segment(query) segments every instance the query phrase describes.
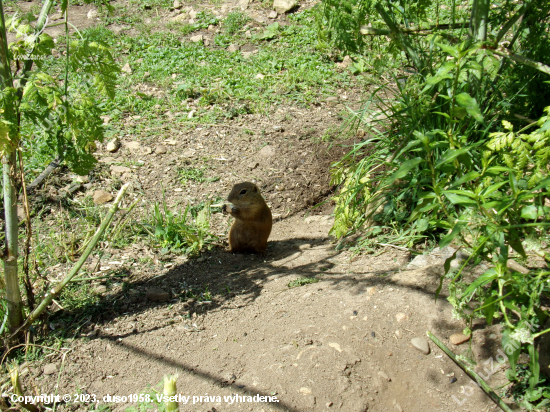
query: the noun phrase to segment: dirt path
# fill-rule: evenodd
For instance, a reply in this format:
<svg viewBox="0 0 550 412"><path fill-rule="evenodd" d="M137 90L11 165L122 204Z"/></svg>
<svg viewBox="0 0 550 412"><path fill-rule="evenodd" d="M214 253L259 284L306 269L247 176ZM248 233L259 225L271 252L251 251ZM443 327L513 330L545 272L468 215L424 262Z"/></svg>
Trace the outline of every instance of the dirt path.
<svg viewBox="0 0 550 412"><path fill-rule="evenodd" d="M442 298L435 304L433 297L438 271L398 271L410 259L407 253L390 249L380 256L351 259L348 252L336 252L327 237L331 219L327 216L305 217L301 214L275 224L268 254L264 257L228 254L222 251L210 252L202 262L189 262L172 269L163 277L136 287L138 292L153 285L174 289L187 282L227 285L232 292L210 304L198 305L192 302L152 304L146 302L95 327L92 340L78 342L67 356L60 377L58 393L74 393L79 390L98 397L136 394L160 382L165 374L179 374L178 389L183 396L191 396L188 405L180 404L184 411L413 411L472 411L493 410L493 405L477 387L469 398L460 392L463 386L476 387L433 343L429 356L410 346L411 337L423 337L428 329L448 343L447 338L462 327L452 320L450 305ZM277 396L277 403L229 402L224 396L251 396ZM54 375L37 377L41 389L52 392L58 377ZM287 286L292 280L315 275L321 278L319 282L293 288ZM480 348L476 339L476 350L480 358L491 355L491 347ZM222 397L206 402L193 396Z"/></svg>

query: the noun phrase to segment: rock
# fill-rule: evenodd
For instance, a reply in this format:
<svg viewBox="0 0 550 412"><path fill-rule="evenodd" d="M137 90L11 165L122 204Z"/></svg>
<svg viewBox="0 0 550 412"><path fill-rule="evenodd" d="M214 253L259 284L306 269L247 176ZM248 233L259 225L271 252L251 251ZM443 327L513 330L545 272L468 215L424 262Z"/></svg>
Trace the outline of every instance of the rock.
<svg viewBox="0 0 550 412"><path fill-rule="evenodd" d="M93 9L92 9L88 11L87 16L88 19L94 19L98 18L99 14L97 10Z"/></svg>
<svg viewBox="0 0 550 412"><path fill-rule="evenodd" d="M103 120L103 124L106 125L110 123L111 117L107 115L103 115L99 117Z"/></svg>
<svg viewBox="0 0 550 412"><path fill-rule="evenodd" d="M252 170L259 166L259 163L257 162L253 162L249 163L247 167L251 170Z"/></svg>
<svg viewBox="0 0 550 412"><path fill-rule="evenodd" d="M132 173L127 172L122 174L121 179L124 182L128 182L132 180L133 180L134 176Z"/></svg>
<svg viewBox="0 0 550 412"><path fill-rule="evenodd" d="M151 148L147 146L143 146L142 149L142 153L147 154L147 155L152 153L152 149Z"/></svg>
<svg viewBox="0 0 550 412"><path fill-rule="evenodd" d="M121 144L119 140L115 138L115 139L112 140L107 144L106 149L109 152L114 153L118 151L121 146Z"/></svg>
<svg viewBox="0 0 550 412"><path fill-rule="evenodd" d="M240 46L235 44L231 44L227 49L228 52L235 52L240 50Z"/></svg>
<svg viewBox="0 0 550 412"><path fill-rule="evenodd" d="M193 118L196 112L196 110L192 110L188 113L187 118L189 119Z"/></svg>
<svg viewBox="0 0 550 412"><path fill-rule="evenodd" d="M425 339L416 337L418 338L412 338L411 343L412 345L421 352L427 355L430 353L430 348L428 343Z"/></svg>
<svg viewBox="0 0 550 412"><path fill-rule="evenodd" d="M179 0L174 0L173 4L173 8L176 9L180 9L182 6Z"/></svg>
<svg viewBox="0 0 550 412"><path fill-rule="evenodd" d="M122 68L121 71L128 74L132 74L132 70L129 64L130 63L126 63Z"/></svg>
<svg viewBox="0 0 550 412"><path fill-rule="evenodd" d="M333 348L339 352L341 353L343 351L338 343L332 342L328 344L328 346Z"/></svg>
<svg viewBox="0 0 550 412"><path fill-rule="evenodd" d="M99 294L102 294L107 292L107 286L103 285L99 285L95 288L95 292Z"/></svg>
<svg viewBox="0 0 550 412"><path fill-rule="evenodd" d="M196 43L205 41L204 40L204 36L201 34L193 36L190 37L190 41Z"/></svg>
<svg viewBox="0 0 550 412"><path fill-rule="evenodd" d="M251 0L239 0L238 3L241 9L242 10L246 10L248 8L250 1Z"/></svg>
<svg viewBox="0 0 550 412"><path fill-rule="evenodd" d="M43 369L43 373L46 375L51 375L58 372L58 369L56 364L54 363L48 363L50 364L46 364Z"/></svg>
<svg viewBox="0 0 550 412"><path fill-rule="evenodd" d="M123 166L112 165L110 168L112 174L115 175L121 175L125 173L130 173L132 170L130 168Z"/></svg>
<svg viewBox="0 0 550 412"><path fill-rule="evenodd" d="M455 345L459 345L466 342L470 340L471 336L472 335L465 335L462 333L456 333L452 335L451 335L449 339L451 343Z"/></svg>
<svg viewBox="0 0 550 412"><path fill-rule="evenodd" d="M130 150L133 151L139 150L141 148L141 144L140 143L136 141L131 141L133 142L129 142L125 143L125 147Z"/></svg>
<svg viewBox="0 0 550 412"><path fill-rule="evenodd" d="M310 388L306 387L301 387L299 391L300 391L301 394L306 395L310 395L312 392Z"/></svg>
<svg viewBox="0 0 550 412"><path fill-rule="evenodd" d="M246 43L239 49L243 52L253 52L253 53L257 52L258 49L257 48L255 45L248 43Z"/></svg>
<svg viewBox="0 0 550 412"><path fill-rule="evenodd" d="M155 154L166 154L167 152L167 147L163 145L160 145L155 148Z"/></svg>
<svg viewBox="0 0 550 412"><path fill-rule="evenodd" d="M110 201L114 198L114 196L107 192L103 190L98 190L94 192L93 197L93 203L97 205L104 204Z"/></svg>
<svg viewBox="0 0 550 412"><path fill-rule="evenodd" d="M165 302L169 300L170 298L170 294L164 290L159 288L152 288L147 290L146 295L146 296L149 301L156 302Z"/></svg>
<svg viewBox="0 0 550 412"><path fill-rule="evenodd" d="M255 79L264 79L265 76L263 74L259 73L255 76Z"/></svg>
<svg viewBox="0 0 550 412"><path fill-rule="evenodd" d="M266 145L259 151L259 155L263 157L269 158L275 156L276 152L275 148L274 147L270 145Z"/></svg>
<svg viewBox="0 0 550 412"><path fill-rule="evenodd" d="M345 56L342 62L338 63L336 63L337 67L344 69L350 66L353 62L349 55Z"/></svg>
<svg viewBox="0 0 550 412"><path fill-rule="evenodd" d="M391 380L391 378L389 378L387 374L383 371L379 371L378 374L381 378L388 382L392 381Z"/></svg>
<svg viewBox="0 0 550 412"><path fill-rule="evenodd" d="M441 249L437 247L431 253L423 255L418 255L407 265L406 270L410 270L421 269L431 266L443 266L446 259L450 257L455 253L456 249L448 246ZM467 254L461 251L458 251L455 259L451 263L451 267L455 268L460 266L463 262L468 256Z"/></svg>
<svg viewBox="0 0 550 412"><path fill-rule="evenodd" d="M279 16L278 15L277 11L273 10L269 13L268 18L271 19L275 19Z"/></svg>
<svg viewBox="0 0 550 412"><path fill-rule="evenodd" d="M150 77L150 73L149 72L145 72L143 75L143 78L144 80Z"/></svg>
<svg viewBox="0 0 550 412"><path fill-rule="evenodd" d="M396 314L395 317L398 322L401 322L408 319L408 316L404 313L400 312Z"/></svg>
<svg viewBox="0 0 550 412"><path fill-rule="evenodd" d="M282 14L287 12L295 8L298 4L296 0L274 0L273 4L273 8L277 13Z"/></svg>
<svg viewBox="0 0 550 412"><path fill-rule="evenodd" d="M187 20L187 15L186 13L183 13L171 18L172 23L173 22L181 22L185 20Z"/></svg>
<svg viewBox="0 0 550 412"><path fill-rule="evenodd" d="M397 338L400 339L402 335L401 331L400 330L396 330L394 333Z"/></svg>
<svg viewBox="0 0 550 412"><path fill-rule="evenodd" d="M195 19L197 16L197 12L195 10L191 9L188 13L190 18L193 19Z"/></svg>

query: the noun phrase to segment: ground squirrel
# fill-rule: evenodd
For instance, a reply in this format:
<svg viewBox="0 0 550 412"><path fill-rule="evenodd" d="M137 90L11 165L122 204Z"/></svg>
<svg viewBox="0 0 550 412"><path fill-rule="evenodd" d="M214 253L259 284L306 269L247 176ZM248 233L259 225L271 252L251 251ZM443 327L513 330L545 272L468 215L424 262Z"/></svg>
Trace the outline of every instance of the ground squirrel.
<svg viewBox="0 0 550 412"><path fill-rule="evenodd" d="M232 205L224 205L224 211L232 215L236 219L231 228L229 235L229 251L233 253L244 253L248 252L265 253L267 246L267 241L272 228L272 215L259 190L255 184L248 182L244 182L235 185L232 189L227 199Z"/></svg>

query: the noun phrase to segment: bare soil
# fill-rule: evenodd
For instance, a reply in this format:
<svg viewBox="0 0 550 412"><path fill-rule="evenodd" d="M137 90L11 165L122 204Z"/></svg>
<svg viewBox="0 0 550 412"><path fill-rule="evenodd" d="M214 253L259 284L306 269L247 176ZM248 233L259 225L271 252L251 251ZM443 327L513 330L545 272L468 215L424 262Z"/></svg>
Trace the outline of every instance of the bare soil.
<svg viewBox="0 0 550 412"><path fill-rule="evenodd" d="M438 266L414 271L403 270L411 258L410 253L390 247L380 249L380 254L353 256L348 250L338 250L329 234L332 222L330 163L339 160L352 142L322 143L325 132L341 126L340 112L347 104L357 105L362 91L356 90L312 108L276 107L268 117L252 113L216 126L174 131L170 126L170 115L165 114L167 127L159 130L155 137L122 136L122 147L115 155L100 147L97 153L100 163L86 187L76 198L92 195L94 190L109 188L116 180L133 181L130 200L141 197L148 202L162 199L163 193L169 206L224 200L233 184L243 181L256 181L276 217L267 253L263 256L230 254L218 247L190 260L180 256L164 255L146 245L132 245L123 250L110 249L100 261L91 261L91 267L120 266L126 269L128 286L95 283L107 309L101 315L83 319L81 333L68 349L32 364L24 378L28 393L89 394L102 401L98 404L63 403L59 410L89 410L104 404L103 397L136 395L158 385L166 374L178 374L178 392L191 398L187 404L180 403L180 411L376 411L490 411L497 407L432 341L428 356L413 347L409 341L430 331L459 354L469 349L469 343L454 347L449 341L450 334L460 332L465 325L453 319L451 307L442 295L436 302L434 296L442 269ZM496 358L500 343L499 327L475 326L471 349L480 366L496 373L498 362L490 367L484 362ZM55 205L70 178L58 173L42 192L42 199ZM204 167L210 182L182 184L178 170L185 167ZM212 224L222 243L232 218L215 213ZM278 402L228 402L223 396L275 396ZM209 290L214 297L208 302L179 298L185 290ZM170 293L170 301L153 303L145 295L155 287ZM316 282L289 289L289 283L303 277L320 279ZM110 166L126 162L138 165L119 175ZM493 387L502 383L502 371L486 377ZM91 6L75 7L72 15L85 16ZM125 263L139 257L151 257L151 264ZM55 362L58 372L45 375L44 366ZM111 405L118 411L136 403L129 401ZM159 146L165 146L167 153L155 154ZM51 327L64 327L53 319ZM128 125L141 119L127 118Z"/></svg>

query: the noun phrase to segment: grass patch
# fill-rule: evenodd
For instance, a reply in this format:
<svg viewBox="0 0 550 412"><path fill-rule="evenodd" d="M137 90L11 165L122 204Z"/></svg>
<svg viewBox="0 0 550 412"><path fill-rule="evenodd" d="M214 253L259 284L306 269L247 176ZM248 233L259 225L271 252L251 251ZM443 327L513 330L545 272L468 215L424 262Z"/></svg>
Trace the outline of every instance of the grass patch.
<svg viewBox="0 0 550 412"><path fill-rule="evenodd" d="M316 283L320 280L316 278L301 277L292 281L287 284L288 288L292 288L299 287L309 284Z"/></svg>
<svg viewBox="0 0 550 412"><path fill-rule="evenodd" d="M161 254L174 253L184 253L191 256L197 254L216 238L210 231L210 213L209 204L197 212L188 206L183 213L169 210L164 199L162 202L156 202L153 206L150 220L142 226L150 236L156 245L161 248Z"/></svg>

